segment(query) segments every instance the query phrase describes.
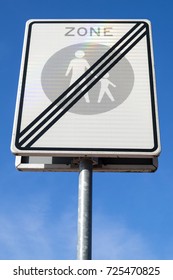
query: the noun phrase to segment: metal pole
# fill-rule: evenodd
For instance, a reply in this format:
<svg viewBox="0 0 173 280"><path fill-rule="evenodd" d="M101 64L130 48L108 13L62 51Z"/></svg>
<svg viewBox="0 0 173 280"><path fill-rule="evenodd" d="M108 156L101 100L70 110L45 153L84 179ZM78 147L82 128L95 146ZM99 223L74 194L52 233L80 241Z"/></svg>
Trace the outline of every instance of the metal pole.
<svg viewBox="0 0 173 280"><path fill-rule="evenodd" d="M79 176L79 184L78 205L78 234L77 255L77 259L80 260L91 260L92 250L92 161L89 159L85 158L80 161L79 168L80 169Z"/></svg>

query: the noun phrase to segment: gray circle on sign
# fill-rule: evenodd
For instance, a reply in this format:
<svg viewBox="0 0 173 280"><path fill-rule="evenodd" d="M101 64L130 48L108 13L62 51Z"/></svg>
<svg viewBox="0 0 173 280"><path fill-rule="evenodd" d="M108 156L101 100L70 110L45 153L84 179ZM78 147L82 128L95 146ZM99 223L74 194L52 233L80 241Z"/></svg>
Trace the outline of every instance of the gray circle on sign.
<svg viewBox="0 0 173 280"><path fill-rule="evenodd" d="M131 65L125 56L109 71L109 72L88 91L89 100L83 97L74 105L70 108L70 112L83 115L91 115L103 113L111 110L117 107L127 99L132 90L134 83L134 73ZM109 48L106 45L85 43L71 45L58 51L48 59L43 68L41 75L41 83L44 92L51 102L55 101L70 85L72 83L73 67L67 74L70 63L75 65L75 59L82 63L77 63L81 70L81 75L83 74L82 65L87 62L88 66L92 66L103 54L107 52Z"/></svg>

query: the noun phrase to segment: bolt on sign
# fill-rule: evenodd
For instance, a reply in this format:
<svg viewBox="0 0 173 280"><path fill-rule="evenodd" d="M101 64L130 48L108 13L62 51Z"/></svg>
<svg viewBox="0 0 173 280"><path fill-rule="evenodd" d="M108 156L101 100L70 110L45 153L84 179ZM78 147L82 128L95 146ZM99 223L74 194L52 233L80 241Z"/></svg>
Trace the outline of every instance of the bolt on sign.
<svg viewBox="0 0 173 280"><path fill-rule="evenodd" d="M154 69L150 22L146 20L31 20L26 23L26 28L21 66L11 148L14 155L24 156L80 157L84 156L102 158L136 157L151 158L157 157L160 152L160 146L157 103L155 87Z"/></svg>

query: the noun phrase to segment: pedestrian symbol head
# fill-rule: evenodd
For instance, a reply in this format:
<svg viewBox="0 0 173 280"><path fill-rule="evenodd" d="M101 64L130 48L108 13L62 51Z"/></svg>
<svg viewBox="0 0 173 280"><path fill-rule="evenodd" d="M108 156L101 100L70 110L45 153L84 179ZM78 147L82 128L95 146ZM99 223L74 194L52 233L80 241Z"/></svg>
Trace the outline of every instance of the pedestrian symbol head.
<svg viewBox="0 0 173 280"><path fill-rule="evenodd" d="M81 50L79 50L75 52L75 57L78 58L83 58L85 56L85 52Z"/></svg>

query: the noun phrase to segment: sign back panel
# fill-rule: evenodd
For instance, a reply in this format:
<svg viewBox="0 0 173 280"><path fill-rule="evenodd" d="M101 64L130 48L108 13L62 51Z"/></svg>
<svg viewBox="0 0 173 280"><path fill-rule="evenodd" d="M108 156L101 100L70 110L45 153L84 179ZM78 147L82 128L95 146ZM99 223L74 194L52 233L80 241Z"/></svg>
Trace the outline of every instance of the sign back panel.
<svg viewBox="0 0 173 280"><path fill-rule="evenodd" d="M157 106L154 75L150 23L142 20L69 20L32 20L27 22L25 36L19 83L12 141L12 151L17 155L81 156L111 157L158 156L160 149Z"/></svg>

